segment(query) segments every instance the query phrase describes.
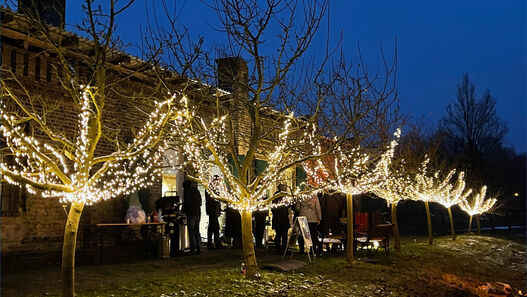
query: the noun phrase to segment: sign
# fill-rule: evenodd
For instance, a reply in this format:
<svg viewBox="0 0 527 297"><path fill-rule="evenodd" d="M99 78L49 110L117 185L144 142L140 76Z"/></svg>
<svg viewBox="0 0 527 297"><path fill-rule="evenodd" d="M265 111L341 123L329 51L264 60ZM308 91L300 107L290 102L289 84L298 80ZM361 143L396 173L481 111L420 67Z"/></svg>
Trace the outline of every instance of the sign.
<svg viewBox="0 0 527 297"><path fill-rule="evenodd" d="M312 238L311 236L306 216L301 216L296 218L293 226L292 233L289 235L287 243L286 248L282 257L282 261L283 261L288 251L292 252L291 253L291 259L295 251L294 246L295 246L299 235L301 235L304 241L304 246L308 248L311 252L314 260L315 256L313 246ZM310 262L311 262L311 256L309 251L307 254Z"/></svg>
<svg viewBox="0 0 527 297"><path fill-rule="evenodd" d="M307 247L312 247L313 245L311 236L308 223L307 221L307 217L303 216L301 216L296 218L294 229L295 227L300 228L300 232L304 240L304 245ZM297 226L296 222L297 224L298 222L298 227Z"/></svg>

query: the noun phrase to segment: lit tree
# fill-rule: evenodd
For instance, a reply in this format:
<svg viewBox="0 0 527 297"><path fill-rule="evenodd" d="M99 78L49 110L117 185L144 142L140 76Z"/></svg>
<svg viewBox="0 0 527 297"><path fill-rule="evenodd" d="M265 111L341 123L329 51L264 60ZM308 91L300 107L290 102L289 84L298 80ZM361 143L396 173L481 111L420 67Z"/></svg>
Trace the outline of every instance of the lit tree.
<svg viewBox="0 0 527 297"><path fill-rule="evenodd" d="M436 202L437 197L448 185L450 180L455 173L455 170L451 170L444 179L440 177L440 171L436 171L432 176L427 175L427 166L429 162L429 158L426 158L421 167L420 171L415 177L417 188L416 186L417 192L417 199L425 203L425 207L427 219L428 239L429 245L433 245L433 241L432 224L431 217L429 205L430 202Z"/></svg>
<svg viewBox="0 0 527 297"><path fill-rule="evenodd" d="M239 1L215 0L209 5L218 15L218 26L230 44L212 54L204 49L204 38L192 43L188 33L191 28L180 29L178 20L170 18L170 29L159 32L156 27L148 40L152 43L162 41L170 55L165 56L168 67L195 79L205 97L215 93L209 86L216 85L232 93L226 96L219 96L207 104L215 109L206 118L195 118L189 128L198 135L181 152L186 154L189 176L199 181L205 188L210 188L210 169L222 173L221 194L212 196L228 202L242 212L242 238L248 277L256 275L258 271L252 240L250 218L252 210L265 206L279 196L267 196L268 186L283 180L287 171L306 162L311 162L332 153L332 149L341 139L348 138L364 145L369 135L348 128L363 119L360 126L379 131L395 122L384 116L396 100L394 77L395 64L384 63L386 73L368 78L365 67L361 67L361 71L354 71L340 59L331 65L334 69L327 69L331 50L327 48L323 56L317 49L317 57L309 61L303 59L324 17L328 5L328 1L310 1L274 0L261 2L246 0ZM333 134L323 129L311 137L312 127L335 127L331 121L334 116L333 109L341 110L348 109L353 110L352 118L343 118L340 123L343 130ZM340 139L335 142L328 141L329 147L322 153L315 151L311 140L317 142L336 136ZM257 158L268 163L265 170L255 173L254 166ZM178 15L170 11L165 11L166 16ZM291 116L292 112L303 116L296 118ZM387 136L379 141L384 146ZM327 98L347 99L331 101Z"/></svg>
<svg viewBox="0 0 527 297"><path fill-rule="evenodd" d="M319 188L328 191L336 191L346 194L347 208L347 260L353 261L353 244L354 232L353 227L354 223L353 210L353 195L357 195L374 191L388 180L390 174L389 167L397 144L397 140L393 140L378 157L373 158L359 146L346 150L345 144L336 147L334 154L333 166L323 164L323 162L316 162L315 171L312 164L306 163L304 167L309 175L320 181ZM324 180L317 176L317 172L322 170L328 178ZM400 135L400 130L396 130L395 137L398 139Z"/></svg>
<svg viewBox="0 0 527 297"><path fill-rule="evenodd" d="M479 216L484 213L490 211L496 202L496 199L493 198L489 199L485 199L487 188L488 187L484 186L480 189L480 192L475 194L470 200L470 201L466 200L462 201L459 205L463 211L464 210L470 216L469 220L468 233L471 234L472 219L475 214L476 216L476 220L478 229L477 233L480 234L480 225Z"/></svg>
<svg viewBox="0 0 527 297"><path fill-rule="evenodd" d="M290 171L312 156L308 154L310 150L303 134L315 120L316 112L301 112L308 117L295 119L291 112L298 111L304 99L317 107L322 96L307 96L291 90L300 84L295 74L318 29L327 8L327 1L310 1L300 2L288 0L256 1L238 1L216 0L207 5L215 11L218 17L217 25L226 35L228 45L212 54L203 49L203 38L194 43L188 32L190 28L179 28L180 22L170 17L179 14L166 10L164 15L169 18L169 29L152 28L147 41L154 44L160 41L169 55L162 56L164 64L170 69L193 78L200 87L194 91L202 97L212 99L200 106L199 116L189 118L186 133L194 134L180 150L186 157L187 176L201 183L214 198L225 201L241 212L243 255L246 265L246 277L258 276L258 267L254 251L251 217L253 210L267 207L271 201L286 194L266 196L270 189L291 176ZM230 93L212 98L210 94L217 94L212 85L217 85ZM265 170L254 170L257 160L268 162ZM219 173L222 182L211 183L212 170ZM313 86L318 77L304 80L306 86ZM217 183L217 194L209 187ZM277 28L281 31L277 34L269 32Z"/></svg>
<svg viewBox="0 0 527 297"><path fill-rule="evenodd" d="M435 201L441 204L447 208L449 216L452 236L452 240L455 240L456 238L454 223L451 208L454 205L459 204L466 200L467 197L472 193L472 189L465 190L464 172L459 172L457 180L455 184L449 183L439 191L436 193Z"/></svg>
<svg viewBox="0 0 527 297"><path fill-rule="evenodd" d="M297 120L291 115L278 116L277 120L273 121L276 138L267 139L275 144L266 157L267 165L264 171L256 175L252 175L246 167L245 161L233 159L229 151L228 143L235 132L225 127L229 120L229 115L214 118L208 123L200 116L189 110L187 121L187 128L180 131L179 137L183 137L187 140L181 150L185 156L186 161L187 177L201 183L213 198L226 202L241 213L243 253L246 266L246 275L258 276L258 267L254 251L252 231L252 213L256 210L293 203L293 197L303 196L309 192L298 189L292 194L281 192L270 195L270 189L280 183L284 183L293 177L287 173L289 169L294 169L307 160L319 158L324 155L315 155L309 147L311 133L304 132L310 127L305 120ZM270 202L281 197L286 197L278 204Z"/></svg>
<svg viewBox="0 0 527 297"><path fill-rule="evenodd" d="M407 167L403 159L397 166L391 166L389 179L384 183L372 191L374 194L386 200L391 207L391 214L394 233L394 245L396 251L400 251L400 236L397 219L397 206L400 201L407 199L416 199L417 193L415 179L410 175Z"/></svg>
<svg viewBox="0 0 527 297"><path fill-rule="evenodd" d="M29 17L14 16L22 19L32 33L26 37L28 42L56 55L53 66L59 82L57 89L63 96L51 98L38 94L8 69L2 69L1 82L2 105L1 120L1 135L4 146L2 153L12 155L15 163L1 163L2 178L8 182L25 188L30 192L43 197L58 197L61 203L70 206L64 232L62 263L63 296L75 296L74 268L77 232L84 207L108 199L128 194L149 185L160 176L162 152L167 148L173 124L182 115L176 111L182 100L180 95L167 94L166 88L161 90L154 82L156 74L145 75L141 66L137 72L125 68L113 61L126 55L119 51L112 34L115 27L114 18L130 4L118 9L114 1L110 1L109 10L106 14L99 8L92 8L92 1L86 1L83 7L87 15L79 28L88 34L92 40L80 40L81 46L70 43L75 36L41 22L34 14L28 13ZM151 92L146 91L146 86L141 93L126 89L120 85L132 77L148 81ZM117 109L131 105L143 120L127 127L126 114L117 115ZM69 120L73 115L73 123L68 127L63 127L63 119ZM150 70L153 65L147 63Z"/></svg>
<svg viewBox="0 0 527 297"><path fill-rule="evenodd" d="M95 88L85 87L78 111L79 116L76 136L70 140L43 121L43 116L30 109L2 80L3 101L14 101L21 112L8 112L6 106L2 106L2 114L1 131L7 147L16 160L14 164L1 164L1 172L6 181L16 185L23 186L31 193L39 193L44 197L59 197L62 204L71 204L65 229L62 260L64 296L74 296L74 264L78 226L84 206L115 197L129 194L143 187L149 186L160 174L162 153L167 147L168 124L170 120L175 97L157 103L156 109L152 111L149 118L130 144L107 155L96 155L95 151L101 137L103 121L102 116L102 99ZM25 133L23 127L28 118L35 123L35 129L45 134L46 138L41 140Z"/></svg>

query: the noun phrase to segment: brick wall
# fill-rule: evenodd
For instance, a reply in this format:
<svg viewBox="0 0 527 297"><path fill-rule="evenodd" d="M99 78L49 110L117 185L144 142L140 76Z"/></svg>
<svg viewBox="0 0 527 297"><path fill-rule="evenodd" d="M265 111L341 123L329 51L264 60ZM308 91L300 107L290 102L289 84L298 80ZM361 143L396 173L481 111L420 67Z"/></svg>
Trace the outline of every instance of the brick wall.
<svg viewBox="0 0 527 297"><path fill-rule="evenodd" d="M43 198L33 195L28 195L24 202L25 207L20 207L17 216L2 216L0 225L1 239L1 251L3 256L18 253L60 251L62 246L65 221L67 216L63 205L55 198ZM61 86L57 78L57 74L51 66L55 61L45 53L31 48L25 49L22 43L3 38L1 43L2 67L6 69L11 69L11 62L15 62L15 75L34 97L49 103L60 103L57 108L49 117L55 127L65 131L67 135L71 137L76 129L77 121L77 116L71 99ZM141 102L137 102L125 96L135 93L140 93L147 96L153 92L148 87L136 81L129 80L122 82L120 86L123 96L116 96L111 100L107 100L104 118L110 120L109 124L124 131L143 123L147 116L133 105L148 110L148 104L141 106ZM86 206L81 219L81 225L77 247L82 247L83 232L85 227L98 223L107 222L123 222L126 211L126 197L118 197L90 206ZM152 210L156 199L161 196L161 181L159 178L150 191L150 202ZM100 154L111 153L114 148L110 142L101 141L95 153ZM38 129L34 129L34 137L39 137ZM16 53L16 58L12 58L12 53Z"/></svg>
<svg viewBox="0 0 527 297"><path fill-rule="evenodd" d="M45 199L34 195L27 197L24 209L20 209L17 216L6 216L1 218L1 251L3 255L18 253L61 250L66 214L64 207L57 199ZM54 59L43 52L25 49L22 42L2 39L2 68L11 69L11 62L16 62L15 73L22 84L30 91L31 95L52 103L59 103L57 109L49 116L55 126L63 129L70 138L76 130L77 118L72 100L61 86L53 67ZM140 94L146 98L154 96L155 91L152 87L132 79L120 82L119 91L106 104L104 117L112 127L125 131L143 122L147 116L136 107L148 110L148 104L140 100L135 100L129 96L133 94ZM91 206L86 206L83 212L77 247L81 249L84 229L94 224L105 222L123 222L126 211L126 197L117 197L107 201L103 201ZM233 116L234 126L239 156L246 153L252 127L246 103L248 96L247 92L240 84L234 84L230 109ZM150 209L154 209L155 201L161 197L161 179L158 179L150 189ZM112 143L103 141L99 143L96 153L102 155L113 151ZM199 112L206 117L213 114L209 105L202 105ZM263 129L270 129L275 122L270 118L263 121ZM240 76L246 77L247 67L241 64ZM265 159L265 151L258 151L256 158ZM265 143L264 149L268 151L273 147L273 143ZM12 59L12 52L16 52L16 60ZM38 130L34 130L35 136L38 137ZM108 80L116 78L110 74ZM40 62L40 67L35 66Z"/></svg>

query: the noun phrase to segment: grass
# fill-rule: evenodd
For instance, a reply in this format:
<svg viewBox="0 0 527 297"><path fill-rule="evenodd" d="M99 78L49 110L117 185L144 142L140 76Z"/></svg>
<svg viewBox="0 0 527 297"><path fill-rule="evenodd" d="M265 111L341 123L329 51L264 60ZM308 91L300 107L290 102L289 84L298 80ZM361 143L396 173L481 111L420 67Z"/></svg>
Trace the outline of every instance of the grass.
<svg viewBox="0 0 527 297"><path fill-rule="evenodd" d="M387 259L380 253L376 255L376 263L361 261L347 262L342 255L330 255L317 260L296 272L261 271L261 278L257 280L246 279L240 275L240 251L234 250L213 251L199 256L167 259L115 265L78 267L77 272L78 296L290 296L472 296L479 293L478 286L483 283L500 281L506 283L519 290L526 291L526 265L525 242L486 236L474 236L462 235L455 242L446 237L436 238L434 246L428 246L425 239L404 238L400 254L392 251ZM46 287L41 274L41 286L18 294L10 288L17 286L15 274L11 277L12 283L6 282L4 273L2 280L2 296L41 296L45 293L51 296L58 295L60 282L56 280ZM260 263L278 261L278 257L267 251L256 251ZM26 281L36 276L26 271Z"/></svg>

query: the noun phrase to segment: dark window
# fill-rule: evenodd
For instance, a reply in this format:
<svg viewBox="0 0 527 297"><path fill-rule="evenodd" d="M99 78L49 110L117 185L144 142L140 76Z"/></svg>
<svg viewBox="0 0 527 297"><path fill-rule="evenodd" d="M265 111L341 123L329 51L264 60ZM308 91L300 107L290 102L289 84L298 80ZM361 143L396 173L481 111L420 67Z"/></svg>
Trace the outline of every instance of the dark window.
<svg viewBox="0 0 527 297"><path fill-rule="evenodd" d="M20 205L22 201L25 201L26 192L19 187L5 182L0 182L1 202L1 216L20 216Z"/></svg>
<svg viewBox="0 0 527 297"><path fill-rule="evenodd" d="M17 58L17 54L16 50L12 50L11 53L11 71L14 73L16 73L16 66L17 68L16 62Z"/></svg>
<svg viewBox="0 0 527 297"><path fill-rule="evenodd" d="M25 203L25 196L26 194L24 190L17 186L10 184L6 182L0 182L1 208L1 216L18 216L20 213L20 209L21 203ZM2 160L6 165L10 165L14 163L14 159L13 155L8 152L2 151Z"/></svg>
<svg viewBox="0 0 527 297"><path fill-rule="evenodd" d="M28 54L24 54L23 59L23 74L24 76L28 76L28 69L29 59Z"/></svg>
<svg viewBox="0 0 527 297"><path fill-rule="evenodd" d="M60 86L61 83L62 77L62 69L61 67L57 67L57 82Z"/></svg>
<svg viewBox="0 0 527 297"><path fill-rule="evenodd" d="M18 186L13 185L6 182L1 182L0 185L1 207L1 216L19 216L21 210L24 211L26 210L26 203L27 193L25 189ZM6 166L11 166L15 164L15 159L13 155L10 150L6 147L3 139L1 139L0 147L1 149L1 159L2 163L8 165ZM24 128L24 132L27 135L32 135L32 130L30 125L26 124Z"/></svg>
<svg viewBox="0 0 527 297"><path fill-rule="evenodd" d="M41 62L40 57L37 57L35 60L35 79L36 81L40 81Z"/></svg>
<svg viewBox="0 0 527 297"><path fill-rule="evenodd" d="M47 82L51 82L52 71L52 67L50 62L47 62L46 71L46 80Z"/></svg>

